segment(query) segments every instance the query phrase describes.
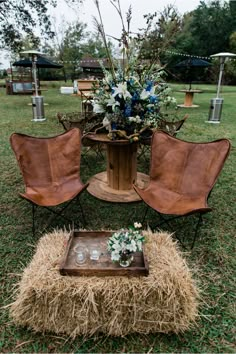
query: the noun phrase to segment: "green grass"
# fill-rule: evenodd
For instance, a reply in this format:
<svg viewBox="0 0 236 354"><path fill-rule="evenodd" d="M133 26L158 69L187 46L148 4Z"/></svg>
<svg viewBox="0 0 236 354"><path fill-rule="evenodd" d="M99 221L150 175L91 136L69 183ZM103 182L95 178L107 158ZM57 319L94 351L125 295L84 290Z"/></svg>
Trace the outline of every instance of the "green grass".
<svg viewBox="0 0 236 354"><path fill-rule="evenodd" d="M29 330L15 326L9 317L8 308L1 308L0 319L0 352L22 352L26 353L39 352L174 352L235 352L235 284L235 219L236 205L235 201L236 189L235 175L236 165L235 153L236 139L236 87L223 87L224 102L221 124L207 124L210 99L215 97L216 87L208 85L193 86L203 89L203 93L194 95L194 103L199 104L199 108L180 109L178 114L181 118L186 112L190 116L177 137L191 141L209 141L224 137L229 138L232 143L232 150L209 200L209 204L214 208L212 212L206 215L204 224L193 251L186 253L186 258L193 271L194 277L202 290L202 301L197 325L191 330L181 335L165 335L161 334L141 335L130 335L122 339L105 337L101 335L85 340L79 337L72 341L62 336L56 336L52 333L36 334ZM29 204L19 198L17 193L23 190L22 179L9 143L10 133L20 132L37 136L52 136L64 131L57 121L55 115L57 111L68 112L79 110L80 104L79 97L60 95L58 85L48 85L48 91L44 93L46 121L41 123L32 122L32 108L26 104L31 102L30 96L7 96L4 89L0 88L0 121L1 133L0 156L1 177L0 184L1 205L0 214L0 274L1 280L0 297L2 306L8 305L12 300L15 285L25 267L32 258L39 236L33 238L31 230L31 209ZM115 229L142 219L144 208L142 203L126 205L109 204L96 199L86 192L81 196L90 229ZM96 162L95 157L92 153L89 157L89 166L83 162L81 171L83 182L87 181L94 173L104 170L105 161ZM179 103L183 103L184 95L177 91L184 86L173 85L175 95ZM139 165L140 172L147 170L145 162L141 161ZM148 221L151 222L154 214L150 212ZM46 212L41 215L42 220L47 216ZM77 210L74 206L73 212L76 216Z"/></svg>

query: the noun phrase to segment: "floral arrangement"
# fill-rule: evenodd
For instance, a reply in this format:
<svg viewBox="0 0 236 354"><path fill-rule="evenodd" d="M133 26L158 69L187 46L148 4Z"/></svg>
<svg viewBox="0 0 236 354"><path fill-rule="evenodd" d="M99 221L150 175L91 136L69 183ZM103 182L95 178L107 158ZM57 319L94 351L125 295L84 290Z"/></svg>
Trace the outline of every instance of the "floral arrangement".
<svg viewBox="0 0 236 354"><path fill-rule="evenodd" d="M122 35L119 44L122 49L122 59L116 59L112 57L106 38L99 6L99 1L95 0L99 15L100 21L96 20L97 28L103 40L107 52L107 56L109 64L109 70L106 69L101 62L100 64L103 70L104 77L99 83L94 95L94 105L93 109L95 113L104 113L104 117L102 123L110 132L119 133L120 137L127 137L138 141L141 133L147 129L153 128L157 128L159 120L163 117L162 108L172 105L176 106L176 99L170 96L171 90L165 80L165 71L161 66L150 60L141 60L140 52L141 52L140 42L136 39L131 37L130 29L131 13L131 7L127 14L127 29L125 27L119 0L110 0L110 2L116 9L121 19L122 27ZM110 134L111 138L114 138L114 134Z"/></svg>
<svg viewBox="0 0 236 354"><path fill-rule="evenodd" d="M127 229L122 229L116 232L109 238L107 246L108 250L111 254L111 257L112 261L120 261L121 258L125 255L129 255L133 253L138 251L142 251L142 245L145 239L140 229L143 226L139 223L134 223L134 226L127 227L129 228Z"/></svg>

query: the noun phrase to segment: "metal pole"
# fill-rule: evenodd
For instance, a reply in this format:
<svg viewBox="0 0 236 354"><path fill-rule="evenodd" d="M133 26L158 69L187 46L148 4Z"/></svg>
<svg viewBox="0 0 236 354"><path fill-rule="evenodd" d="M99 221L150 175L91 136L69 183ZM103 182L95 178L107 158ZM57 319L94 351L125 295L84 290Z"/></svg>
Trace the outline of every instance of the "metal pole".
<svg viewBox="0 0 236 354"><path fill-rule="evenodd" d="M221 57L220 60L220 70L219 77L218 81L217 94L216 98L219 98L221 83L224 69L225 57Z"/></svg>
<svg viewBox="0 0 236 354"><path fill-rule="evenodd" d="M37 79L37 68L36 64L37 60L37 55L33 55L32 58L32 67L34 80L35 88L35 96L38 96L38 92Z"/></svg>

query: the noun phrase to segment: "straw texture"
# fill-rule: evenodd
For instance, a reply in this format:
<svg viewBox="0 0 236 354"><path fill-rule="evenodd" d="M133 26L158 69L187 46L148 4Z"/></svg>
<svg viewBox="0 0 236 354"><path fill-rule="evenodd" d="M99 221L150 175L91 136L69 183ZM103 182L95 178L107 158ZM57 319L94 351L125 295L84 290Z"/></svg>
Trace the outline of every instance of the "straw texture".
<svg viewBox="0 0 236 354"><path fill-rule="evenodd" d="M187 266L170 235L166 233L159 233L153 234L149 231L145 231L146 241L146 252L149 265L149 277L83 277L61 276L58 270L61 258L64 253L66 244L69 234L62 231L56 231L41 237L36 252L31 262L25 270L19 283L15 301L11 304L10 312L14 322L19 325L26 326L36 331L43 332L48 331L71 336L83 335L90 336L99 332L105 333L109 335L120 336L135 332L142 333L162 332L167 333L172 332L176 333L185 331L194 323L197 315L198 297L198 292Z"/></svg>

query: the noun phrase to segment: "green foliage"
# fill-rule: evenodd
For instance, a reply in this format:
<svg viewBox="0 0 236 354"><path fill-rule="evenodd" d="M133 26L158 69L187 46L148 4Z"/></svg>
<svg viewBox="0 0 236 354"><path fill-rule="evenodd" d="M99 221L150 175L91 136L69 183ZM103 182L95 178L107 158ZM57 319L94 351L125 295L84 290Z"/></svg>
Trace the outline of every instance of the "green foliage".
<svg viewBox="0 0 236 354"><path fill-rule="evenodd" d="M141 57L144 59L150 59L154 61L161 59L165 54L165 50L170 48L175 42L176 34L180 31L181 19L177 9L172 5L167 5L161 13L158 13L143 15L146 20L146 28L139 34L137 39L142 42Z"/></svg>
<svg viewBox="0 0 236 354"><path fill-rule="evenodd" d="M230 43L230 48L232 51L232 52L236 53L236 31L231 34L229 39Z"/></svg>
<svg viewBox="0 0 236 354"><path fill-rule="evenodd" d="M26 35L30 38L33 45L37 47L39 43L39 38L34 34L35 28L38 25L41 29L41 39L43 38L47 39L52 38L54 34L51 28L51 20L48 13L48 5L56 6L58 0L22 0L24 1L16 0L0 0L0 48L9 49L14 52L18 52L22 49L24 36ZM83 0L64 0L69 4L78 4L83 2Z"/></svg>
<svg viewBox="0 0 236 354"><path fill-rule="evenodd" d="M80 60L87 57L98 58L106 58L106 52L103 44L97 33L90 35L86 30L87 25L79 21L76 21L69 23L64 20L62 20L58 27L54 26L55 35L53 40L51 42L47 42L43 47L43 51L49 55L53 56L57 61L62 62L64 66L63 70L64 80L70 79L73 80L79 77L81 73ZM111 51L113 51L113 47L112 43L108 40L108 45Z"/></svg>
<svg viewBox="0 0 236 354"><path fill-rule="evenodd" d="M80 59L82 58L83 52L81 48L83 42L87 35L86 30L86 25L78 21L76 21L69 23L64 20L58 25L58 29L54 23L54 28L55 34L54 38L51 42L47 42L43 48L44 52L49 54L53 56L57 61L61 62L64 66L62 70L63 72L64 80L70 79L72 80L78 77L80 72L79 63Z"/></svg>
<svg viewBox="0 0 236 354"><path fill-rule="evenodd" d="M225 52L229 51L229 39L230 35L233 31L230 8L228 2L224 2L222 6L220 0L216 0L209 3L209 5L202 1L200 3L196 10L193 11L192 15L192 19L190 31L191 31L195 43L192 49L196 51L201 55L209 55L220 52Z"/></svg>
<svg viewBox="0 0 236 354"><path fill-rule="evenodd" d="M72 80L78 77L79 67L79 61L82 57L83 53L81 49L81 44L86 36L85 29L86 31L86 25L78 21L69 24L65 31L65 36L62 45L60 49L59 56L60 59L63 63L65 72L67 73L67 78L69 75Z"/></svg>
<svg viewBox="0 0 236 354"><path fill-rule="evenodd" d="M183 17L180 31L176 34L176 43L175 48L187 53L203 56L208 56L215 53L222 52L228 52L230 48L230 36L235 30L235 15L234 17L235 7L231 6L229 2L217 0L207 2L201 1L199 6L191 12L186 14Z"/></svg>
<svg viewBox="0 0 236 354"><path fill-rule="evenodd" d="M95 59L101 59L106 58L106 50L103 43L98 34L94 33L90 38L88 38L86 42L82 44L81 50L82 50L84 58L85 57L91 57ZM114 50L114 46L112 42L108 40L108 47L111 52L115 51Z"/></svg>
<svg viewBox="0 0 236 354"><path fill-rule="evenodd" d="M100 335L85 339L79 337L72 341L65 336L52 333L35 333L29 329L16 326L9 317L9 308L2 308L12 302L16 285L23 270L31 260L40 235L33 238L31 228L31 209L29 204L17 196L24 188L21 175L9 143L10 133L19 132L43 137L56 135L64 131L55 116L57 112L71 112L80 110L80 101L78 97L67 95L60 95L59 88L62 83L57 83L57 89L52 89L56 84L47 83L48 90L44 94L46 121L41 123L32 122L32 109L28 104L31 100L30 96L24 95L6 96L4 88L0 88L1 141L0 148L0 167L1 171L0 190L1 199L0 212L0 235L1 239L0 256L0 275L1 279L0 296L1 309L0 314L0 351L4 353L14 352L23 353L99 353L144 352L195 353L206 352L217 353L222 352L235 353L235 274L236 270L235 253L235 221L236 207L235 203L236 187L235 181L236 159L236 124L235 115L236 105L235 100L236 86L223 87L224 101L221 124L206 124L211 97L215 97L216 87L209 85L193 86L203 90L203 94L194 95L194 104L200 104L199 108L180 109L178 113L181 118L187 112L189 117L176 137L189 141L209 141L225 137L230 139L232 143L231 153L218 179L209 199L209 204L214 210L205 216L199 237L193 250L184 254L192 270L194 278L201 290L201 299L199 317L195 326L187 332L177 335L154 334L146 335L133 334L123 338L109 337ZM141 221L145 211L144 203L119 204L107 203L94 198L86 191L81 198L88 223L87 228L93 230L105 229L118 230L123 227L127 227L135 221ZM82 160L81 168L82 180L85 182L96 173L106 170L106 159L98 160L91 150ZM179 104L185 99L179 90L184 87L178 85L171 85ZM147 173L149 165L142 157L138 162L138 171ZM156 214L149 212L147 221L151 223L156 221ZM63 222L56 219L52 227L64 228ZM45 210L40 216L40 222L47 221L48 215ZM71 215L78 216L78 206L76 205L70 210Z"/></svg>
<svg viewBox="0 0 236 354"><path fill-rule="evenodd" d="M44 1L27 0L21 1L10 0L6 1L0 1L0 43L1 47L9 48L14 51L19 51L23 45L22 41L22 37L25 33L31 38L33 43L38 44L38 40L34 35L34 31L37 23L39 24L43 30L43 34L49 37L53 35L50 28L50 19L47 12L47 8L48 4L55 6L56 2L55 0L42 0ZM14 19L14 21L10 21L10 19Z"/></svg>

